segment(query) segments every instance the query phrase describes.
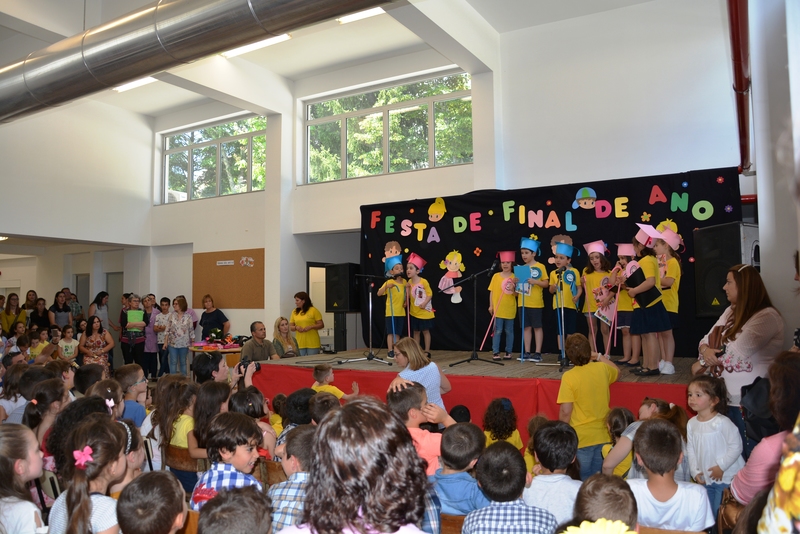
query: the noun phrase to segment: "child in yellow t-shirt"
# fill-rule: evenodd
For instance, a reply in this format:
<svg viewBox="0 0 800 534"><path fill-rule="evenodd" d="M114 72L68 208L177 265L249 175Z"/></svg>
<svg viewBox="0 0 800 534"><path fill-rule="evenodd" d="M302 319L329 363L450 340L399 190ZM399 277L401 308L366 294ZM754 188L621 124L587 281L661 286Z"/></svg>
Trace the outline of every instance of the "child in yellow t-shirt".
<svg viewBox="0 0 800 534"><path fill-rule="evenodd" d="M394 345L402 335L406 312L405 307L405 283L402 278L403 272L402 255L396 255L385 259L385 276L389 279L376 291L379 297L386 295L386 323L388 358L394 358Z"/></svg>
<svg viewBox="0 0 800 534"><path fill-rule="evenodd" d="M517 416L511 401L507 398L496 398L491 401L484 415L483 421L484 431L486 438L486 447L498 441L507 441L521 451L524 447L519 432L516 427L517 423Z"/></svg>
<svg viewBox="0 0 800 534"><path fill-rule="evenodd" d="M542 361L541 353L543 340L543 330L542 315L544 306L543 297L543 289L550 287L545 266L535 259L540 249L540 243L534 234L529 237L521 239L520 248L520 253L523 261L530 270L530 277L522 281L526 283L528 287L523 287L524 292L517 292L517 304L520 318L523 328L524 347L523 354L519 357L520 361L529 361L538 362ZM532 356L530 352L532 337L535 337L535 350Z"/></svg>
<svg viewBox="0 0 800 534"><path fill-rule="evenodd" d="M662 300L673 329L678 327L679 323L678 319L679 301L678 293L681 277L681 266L680 257L676 251L683 243L682 237L667 226L661 233L662 237L655 240L653 248L658 257L661 277ZM659 335L659 339L661 351L661 359L659 363L659 369L662 374L674 374L675 370L673 362L675 350L675 343L673 335L670 331Z"/></svg>
<svg viewBox="0 0 800 534"><path fill-rule="evenodd" d="M625 283L617 285L617 274L624 274L628 263L633 260L636 254L631 243L616 244L617 248L618 262L611 272L610 283L617 291L616 310L616 328L622 333L623 349L623 359L618 363L633 367L640 365L641 337L630 334L633 312L633 301L629 295Z"/></svg>
<svg viewBox="0 0 800 534"><path fill-rule="evenodd" d="M610 329L608 324L603 321L598 321L594 314L599 308L607 308L613 300L613 294L608 291L609 280L611 265L605 255L606 247L602 239L583 245L589 257L589 263L583 270L583 279L586 296L584 302L583 311L589 325L591 351L604 353L608 343ZM598 328L598 322L604 345L598 349L596 342L596 335Z"/></svg>
<svg viewBox="0 0 800 534"><path fill-rule="evenodd" d="M319 364L314 367L313 374L315 381L311 388L317 392L328 392L340 399L350 400L359 394L359 388L357 382L352 382L352 394L345 394L342 390L330 384L334 381L334 373L331 365L327 364Z"/></svg>
<svg viewBox="0 0 800 534"><path fill-rule="evenodd" d="M604 445L603 444L602 451L603 460L616 445L626 428L634 422L634 417L631 411L623 407L618 407L610 410L606 417L606 425L612 442ZM633 454L631 450L627 455L613 470L613 474L622 478L626 478L632 464Z"/></svg>
<svg viewBox="0 0 800 534"><path fill-rule="evenodd" d="M555 264L557 269L550 273L549 292L555 295L553 303L560 334L558 341L559 351L562 347L562 340L567 336L576 332L577 306L583 291L579 273L571 264L574 248L570 243L559 241L554 244L555 252ZM563 306L563 333L561 329L561 316ZM568 240L568 236L560 236Z"/></svg>
<svg viewBox="0 0 800 534"><path fill-rule="evenodd" d="M492 344L493 350L493 360L500 360L500 348L501 336L505 333L505 354L504 359L511 360L514 335L513 330L516 311L516 301L515 297L516 283L512 268L515 257L515 251L503 251L498 253L500 257L502 271L493 275L489 287L490 294L489 299L489 312L494 318L495 324Z"/></svg>
<svg viewBox="0 0 800 534"><path fill-rule="evenodd" d="M433 327L435 317L431 302L433 293L427 280L421 277L420 274L427 262L417 254L411 252L409 256L406 271L408 281L410 322L414 340L419 343L421 331L426 354L430 359L431 336L430 331Z"/></svg>

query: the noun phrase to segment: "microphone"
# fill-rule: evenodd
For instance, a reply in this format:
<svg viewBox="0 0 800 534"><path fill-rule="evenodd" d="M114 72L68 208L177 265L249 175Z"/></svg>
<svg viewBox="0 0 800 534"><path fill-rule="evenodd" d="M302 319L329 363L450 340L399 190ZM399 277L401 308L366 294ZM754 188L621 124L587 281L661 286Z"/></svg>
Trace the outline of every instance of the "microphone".
<svg viewBox="0 0 800 534"><path fill-rule="evenodd" d="M487 276L490 277L492 276L498 265L499 261L497 258L495 258L488 272Z"/></svg>
<svg viewBox="0 0 800 534"><path fill-rule="evenodd" d="M562 273L567 270L566 266L562 266L555 271L558 273Z"/></svg>

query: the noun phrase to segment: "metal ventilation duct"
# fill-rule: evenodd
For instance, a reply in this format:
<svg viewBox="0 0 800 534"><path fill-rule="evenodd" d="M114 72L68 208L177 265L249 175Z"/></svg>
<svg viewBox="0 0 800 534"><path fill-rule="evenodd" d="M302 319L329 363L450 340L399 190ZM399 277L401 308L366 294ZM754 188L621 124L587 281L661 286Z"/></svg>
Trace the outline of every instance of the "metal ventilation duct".
<svg viewBox="0 0 800 534"><path fill-rule="evenodd" d="M151 5L30 54L27 58L0 69L0 122L7 122L108 88L117 86L188 62L275 36L315 23L386 3L387 0L158 0Z"/></svg>

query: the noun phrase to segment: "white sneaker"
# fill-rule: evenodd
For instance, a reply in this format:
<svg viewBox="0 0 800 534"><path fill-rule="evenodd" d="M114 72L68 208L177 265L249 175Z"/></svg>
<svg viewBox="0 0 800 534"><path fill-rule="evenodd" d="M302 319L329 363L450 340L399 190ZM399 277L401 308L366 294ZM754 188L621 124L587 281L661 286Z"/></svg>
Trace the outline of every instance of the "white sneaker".
<svg viewBox="0 0 800 534"><path fill-rule="evenodd" d="M671 362L663 361L664 365L663 366L660 370L662 374L666 375L670 375L675 374L675 370L674 366Z"/></svg>
<svg viewBox="0 0 800 534"><path fill-rule="evenodd" d="M667 360L660 360L658 366L659 371L663 372L664 367L667 362L665 361Z"/></svg>

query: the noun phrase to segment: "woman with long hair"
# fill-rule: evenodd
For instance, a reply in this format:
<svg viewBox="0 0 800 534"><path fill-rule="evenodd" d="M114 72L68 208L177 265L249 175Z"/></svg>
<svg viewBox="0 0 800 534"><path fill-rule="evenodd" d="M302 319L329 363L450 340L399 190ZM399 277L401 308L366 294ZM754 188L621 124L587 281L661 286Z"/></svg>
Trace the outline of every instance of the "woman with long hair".
<svg viewBox="0 0 800 534"><path fill-rule="evenodd" d="M290 334L290 329L289 320L284 317L280 317L274 322L273 340L272 342L279 357L289 357L298 355L298 350L297 340L294 336Z"/></svg>
<svg viewBox="0 0 800 534"><path fill-rule="evenodd" d="M195 335L192 318L187 312L188 306L187 302L184 297L180 296L173 299L173 311L169 316L167 324L164 346L169 352L169 366L172 373L179 372L184 375L187 375L186 357L188 353L189 347L194 340Z"/></svg>
<svg viewBox="0 0 800 534"><path fill-rule="evenodd" d="M73 319L70 307L66 300L66 294L62 291L58 291L54 297L54 304L49 309L49 318L51 326L56 326L60 329L69 324L69 325L73 324Z"/></svg>
<svg viewBox="0 0 800 534"><path fill-rule="evenodd" d="M109 356L114 346L114 342L108 331L104 329L100 318L96 316L91 316L88 321L88 325L85 333L81 338L79 350L83 355L84 365L89 364L100 364L104 370L103 374L104 378L110 378L109 365Z"/></svg>
<svg viewBox="0 0 800 534"><path fill-rule="evenodd" d="M324 325L321 314L313 305L307 292L297 292L294 297L296 308L292 312L289 323L290 329L297 333L297 340L299 355L311 355L318 354L321 348L321 344L318 331L324 327Z"/></svg>
<svg viewBox="0 0 800 534"><path fill-rule="evenodd" d="M11 293L7 296L5 308L0 313L0 323L2 326L2 336L9 337L13 335L12 326L18 322L26 323L27 318L26 311L20 306L19 297L16 293Z"/></svg>

